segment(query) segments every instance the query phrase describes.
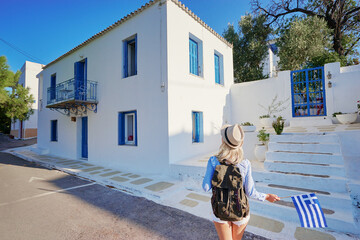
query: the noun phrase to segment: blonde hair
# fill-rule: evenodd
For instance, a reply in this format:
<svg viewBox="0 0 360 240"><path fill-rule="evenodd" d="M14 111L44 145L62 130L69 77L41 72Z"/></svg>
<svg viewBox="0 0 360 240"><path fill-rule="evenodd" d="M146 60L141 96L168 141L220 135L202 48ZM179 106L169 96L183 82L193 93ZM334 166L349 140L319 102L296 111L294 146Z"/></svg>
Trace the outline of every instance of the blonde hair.
<svg viewBox="0 0 360 240"><path fill-rule="evenodd" d="M218 154L216 156L220 162L224 162L225 161L233 165L235 165L239 163L243 160L243 150L242 146L241 146L237 148L232 148L228 146L224 141L220 146Z"/></svg>

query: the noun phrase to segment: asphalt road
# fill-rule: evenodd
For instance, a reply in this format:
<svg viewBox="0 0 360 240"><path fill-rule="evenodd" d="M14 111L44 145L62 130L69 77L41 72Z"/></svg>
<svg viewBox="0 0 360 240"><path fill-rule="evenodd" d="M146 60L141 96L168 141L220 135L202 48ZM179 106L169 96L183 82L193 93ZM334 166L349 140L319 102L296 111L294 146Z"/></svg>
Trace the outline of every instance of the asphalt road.
<svg viewBox="0 0 360 240"><path fill-rule="evenodd" d="M31 240L82 239L101 240L114 239L190 239L217 239L217 235L212 222L173 208L160 205L146 199L129 195L119 191L52 169L48 169L36 164L28 162L10 154L0 152L0 240L15 240L22 239ZM249 233L245 232L243 239L265 239Z"/></svg>

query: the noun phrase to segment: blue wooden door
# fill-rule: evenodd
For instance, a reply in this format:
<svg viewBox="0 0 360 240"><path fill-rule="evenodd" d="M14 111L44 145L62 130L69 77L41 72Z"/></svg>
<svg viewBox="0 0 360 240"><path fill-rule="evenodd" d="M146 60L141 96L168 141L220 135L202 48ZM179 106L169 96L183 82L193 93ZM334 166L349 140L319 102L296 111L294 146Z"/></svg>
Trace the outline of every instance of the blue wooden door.
<svg viewBox="0 0 360 240"><path fill-rule="evenodd" d="M75 62L74 69L75 89L75 99L77 100L81 100L85 101L86 99L87 91L86 86L87 88L87 59L83 60L85 61Z"/></svg>
<svg viewBox="0 0 360 240"><path fill-rule="evenodd" d="M88 118L86 117L82 117L82 158L88 158Z"/></svg>
<svg viewBox="0 0 360 240"><path fill-rule="evenodd" d="M318 67L316 68L293 71L291 73L292 102L292 109L293 117L299 117L322 116L326 116L326 100L325 96L324 73L324 67Z"/></svg>

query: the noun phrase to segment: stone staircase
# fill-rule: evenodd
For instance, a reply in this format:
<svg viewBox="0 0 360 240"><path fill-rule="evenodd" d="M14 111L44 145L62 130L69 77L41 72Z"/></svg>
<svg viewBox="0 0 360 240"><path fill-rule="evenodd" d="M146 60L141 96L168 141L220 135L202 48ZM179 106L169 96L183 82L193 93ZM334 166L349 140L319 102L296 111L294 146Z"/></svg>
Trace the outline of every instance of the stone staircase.
<svg viewBox="0 0 360 240"><path fill-rule="evenodd" d="M336 134L311 133L313 134L293 134L271 135L263 170L253 168L253 177L256 182L256 187L258 191L266 193L274 193L281 197L290 196L308 193L315 192L323 209L329 229L347 233L358 234L360 233L359 227L355 223L353 215L353 204L347 189L347 181L342 154L339 140ZM264 202L266 203L250 200L251 212L262 215L285 221L295 222L299 222L298 216L293 204L291 198L285 198L275 204Z"/></svg>

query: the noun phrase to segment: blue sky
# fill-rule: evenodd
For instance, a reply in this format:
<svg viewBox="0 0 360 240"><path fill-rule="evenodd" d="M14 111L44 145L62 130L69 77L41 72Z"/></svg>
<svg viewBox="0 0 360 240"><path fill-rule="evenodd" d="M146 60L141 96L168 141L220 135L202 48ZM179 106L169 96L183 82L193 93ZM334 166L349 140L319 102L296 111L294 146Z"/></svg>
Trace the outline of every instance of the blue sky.
<svg viewBox="0 0 360 240"><path fill-rule="evenodd" d="M2 10L0 16L0 55L4 55L8 58L8 63L13 71L19 70L26 60L34 61L5 44L1 39L15 46L21 50L41 60L40 63L47 64L100 31L104 29L129 13L144 5L149 0L0 0ZM237 24L241 16L251 11L250 0L182 0L183 3L218 33L222 34L228 23Z"/></svg>

